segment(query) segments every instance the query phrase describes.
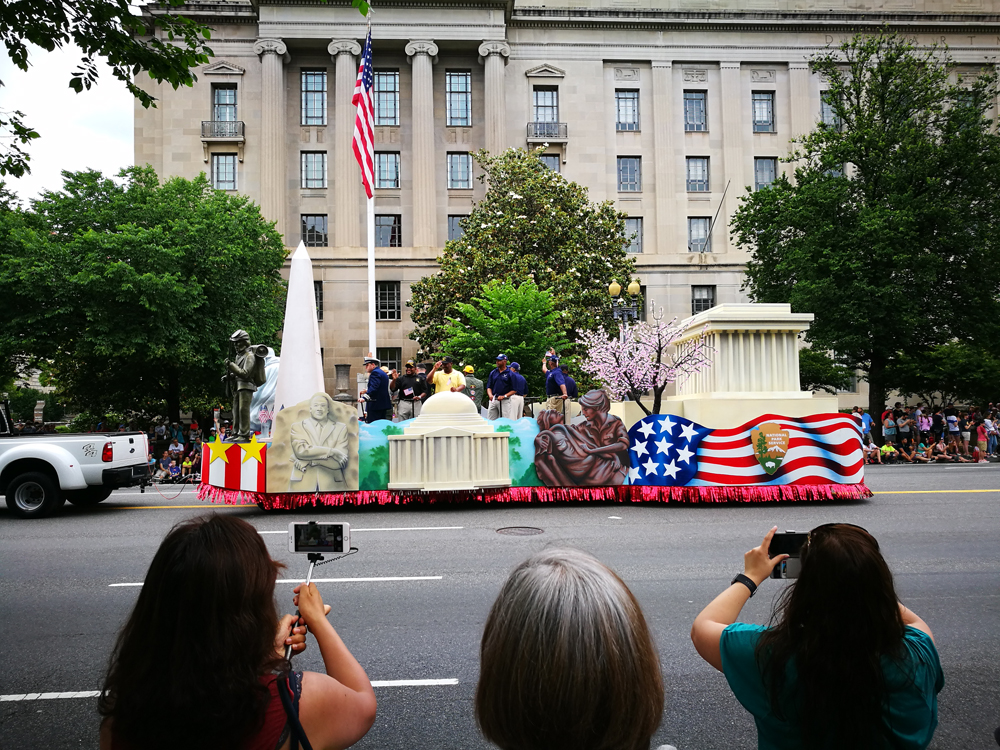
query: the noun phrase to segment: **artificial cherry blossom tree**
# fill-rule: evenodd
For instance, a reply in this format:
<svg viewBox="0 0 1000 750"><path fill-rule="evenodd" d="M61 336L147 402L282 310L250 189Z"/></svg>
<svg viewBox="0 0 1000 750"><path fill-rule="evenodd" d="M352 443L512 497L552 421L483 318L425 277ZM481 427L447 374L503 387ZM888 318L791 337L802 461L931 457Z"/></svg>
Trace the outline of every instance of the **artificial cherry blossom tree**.
<svg viewBox="0 0 1000 750"><path fill-rule="evenodd" d="M622 400L627 396L638 404L647 415L660 413L663 391L669 383L683 382L693 374L711 366L704 333L679 345L675 344L687 331L687 327L678 324L676 318L665 323L662 306L653 317L653 321L620 326L619 336L613 338L602 328L592 332L578 331L579 341L586 351L581 367L604 385L615 400ZM652 409L648 408L642 400L651 391L653 399Z"/></svg>

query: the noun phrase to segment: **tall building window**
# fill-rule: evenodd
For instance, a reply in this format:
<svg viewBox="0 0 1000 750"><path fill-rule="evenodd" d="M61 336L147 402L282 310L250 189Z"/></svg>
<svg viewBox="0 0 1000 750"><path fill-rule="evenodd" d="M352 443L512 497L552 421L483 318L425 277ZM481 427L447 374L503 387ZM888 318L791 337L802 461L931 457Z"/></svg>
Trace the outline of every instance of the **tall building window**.
<svg viewBox="0 0 1000 750"><path fill-rule="evenodd" d="M463 235L464 231L461 225L461 221L468 217L465 215L448 215L448 241L459 239Z"/></svg>
<svg viewBox="0 0 1000 750"><path fill-rule="evenodd" d="M383 189L392 189L400 187L400 156L399 152L378 152L375 154L376 162L376 188Z"/></svg>
<svg viewBox="0 0 1000 750"><path fill-rule="evenodd" d="M625 220L625 236L629 243L626 247L626 251L630 253L643 253L643 221L642 217L627 217Z"/></svg>
<svg viewBox="0 0 1000 750"><path fill-rule="evenodd" d="M641 191L642 187L641 178L641 157L633 156L626 156L617 158L618 174L618 192L636 192Z"/></svg>
<svg viewBox="0 0 1000 750"><path fill-rule="evenodd" d="M318 321L322 321L323 319L324 300L323 295L323 280L314 280L314 294Z"/></svg>
<svg viewBox="0 0 1000 750"><path fill-rule="evenodd" d="M639 110L639 90L616 90L617 131L639 131L640 127Z"/></svg>
<svg viewBox="0 0 1000 750"><path fill-rule="evenodd" d="M376 234L375 243L375 247L401 247L401 215L375 215L375 230Z"/></svg>
<svg viewBox="0 0 1000 750"><path fill-rule="evenodd" d="M688 217L688 251L694 253L700 253L711 252L710 235L711 217Z"/></svg>
<svg viewBox="0 0 1000 750"><path fill-rule="evenodd" d="M691 307L692 315L710 309L716 305L716 285L692 285L691 290Z"/></svg>
<svg viewBox="0 0 1000 750"><path fill-rule="evenodd" d="M772 157L754 158L755 191L768 187L776 180L777 174L777 158Z"/></svg>
<svg viewBox="0 0 1000 750"><path fill-rule="evenodd" d="M548 168L553 171L558 173L561 169L561 160L559 154L541 154L539 157L540 161Z"/></svg>
<svg viewBox="0 0 1000 750"><path fill-rule="evenodd" d="M212 183L214 188L220 190L237 190L237 154L212 154Z"/></svg>
<svg viewBox="0 0 1000 750"><path fill-rule="evenodd" d="M774 111L774 92L769 91L765 92L752 92L753 132L775 132Z"/></svg>
<svg viewBox="0 0 1000 750"><path fill-rule="evenodd" d="M470 153L447 153L448 180L448 189L470 189L473 187L472 182L472 161Z"/></svg>
<svg viewBox="0 0 1000 750"><path fill-rule="evenodd" d="M301 215L301 239L306 247L328 247L328 217L325 215Z"/></svg>
<svg viewBox="0 0 1000 750"><path fill-rule="evenodd" d="M392 126L399 125L399 71L375 71L374 73L374 92L375 124L382 126Z"/></svg>
<svg viewBox="0 0 1000 750"><path fill-rule="evenodd" d="M301 188L327 188L327 152L301 152Z"/></svg>
<svg viewBox="0 0 1000 750"><path fill-rule="evenodd" d="M376 320L401 320L401 282L395 281L376 282Z"/></svg>
<svg viewBox="0 0 1000 750"><path fill-rule="evenodd" d="M471 72L465 71L446 71L446 121L448 127L468 127L472 126L471 115Z"/></svg>
<svg viewBox="0 0 1000 750"><path fill-rule="evenodd" d="M821 122L825 125L839 130L841 126L841 122L837 114L834 109L832 94L828 89L821 92Z"/></svg>
<svg viewBox="0 0 1000 750"><path fill-rule="evenodd" d="M327 75L326 70L302 70L301 75L301 125L326 125Z"/></svg>
<svg viewBox="0 0 1000 750"><path fill-rule="evenodd" d="M377 347L376 356L381 362L383 366L387 367L390 371L394 370L401 371L401 366L402 349L399 347Z"/></svg>
<svg viewBox="0 0 1000 750"><path fill-rule="evenodd" d="M533 93L534 121L538 123L559 123L558 87L548 86L534 86Z"/></svg>
<svg viewBox="0 0 1000 750"><path fill-rule="evenodd" d="M232 122L237 120L237 85L231 84L213 84L212 88L213 98L213 120L221 122Z"/></svg>
<svg viewBox="0 0 1000 750"><path fill-rule="evenodd" d="M686 162L686 188L687 192L710 192L709 157L687 157Z"/></svg>
<svg viewBox="0 0 1000 750"><path fill-rule="evenodd" d="M707 109L707 91L693 91L685 90L683 95L684 107L684 129L688 132L700 132L708 130Z"/></svg>
<svg viewBox="0 0 1000 750"><path fill-rule="evenodd" d="M647 322L647 310L648 306L647 302L648 298L646 285L640 285L640 292L639 297L640 297L639 320L643 322Z"/></svg>

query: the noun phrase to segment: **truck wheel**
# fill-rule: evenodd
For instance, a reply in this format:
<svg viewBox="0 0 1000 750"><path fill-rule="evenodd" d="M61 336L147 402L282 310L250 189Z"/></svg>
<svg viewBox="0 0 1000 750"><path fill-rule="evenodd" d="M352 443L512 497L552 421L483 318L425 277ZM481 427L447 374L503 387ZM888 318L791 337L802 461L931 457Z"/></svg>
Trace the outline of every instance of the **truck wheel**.
<svg viewBox="0 0 1000 750"><path fill-rule="evenodd" d="M10 511L19 518L43 518L49 516L61 507L65 499L56 482L47 474L39 472L27 472L16 477L9 483L6 493L6 503Z"/></svg>
<svg viewBox="0 0 1000 750"><path fill-rule="evenodd" d="M99 486L78 490L66 491L66 499L72 504L78 507L92 507L107 499L111 494L114 488Z"/></svg>

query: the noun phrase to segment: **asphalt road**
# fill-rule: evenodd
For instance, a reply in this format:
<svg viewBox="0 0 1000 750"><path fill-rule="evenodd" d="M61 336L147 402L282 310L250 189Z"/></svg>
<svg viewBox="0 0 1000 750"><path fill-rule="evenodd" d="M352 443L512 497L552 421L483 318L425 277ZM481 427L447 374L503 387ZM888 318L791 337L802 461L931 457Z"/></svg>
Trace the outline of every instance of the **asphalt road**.
<svg viewBox="0 0 1000 750"><path fill-rule="evenodd" d="M874 467L867 478L876 498L858 503L805 505L656 507L611 505L329 510L266 515L254 507L218 507L219 512L240 515L263 532L272 555L288 564L287 579L304 577L306 560L288 554L285 529L289 520L343 520L351 523L360 553L317 570L318 578L431 578L427 580L340 581L317 584L333 609L332 620L373 681L450 680L452 684L377 687L378 719L358 748L489 748L475 727L472 703L478 672L478 646L484 619L501 583L514 564L547 544L570 544L592 552L616 570L635 592L655 632L667 683L667 706L653 745L672 743L682 750L756 748L754 723L730 694L724 677L699 659L687 637L693 617L741 570L742 555L771 525L804 531L823 522L846 521L864 526L876 536L893 570L900 597L934 629L947 683L939 697L940 723L931 748L990 748L1000 715L1000 467L995 465ZM166 487L144 493L119 491L96 509L80 510L68 505L56 518L20 522L0 506L0 629L6 642L0 661L0 696L98 690L112 641L138 594L138 587L111 584L139 583L164 533L181 519L211 510L190 492ZM68 698L0 700L0 748L97 748L96 698ZM742 613L745 621L765 623L782 584L769 580ZM297 661L298 669L322 669L315 642ZM497 528L526 525L544 530L536 536L501 536ZM278 600L290 612L290 583L278 583Z"/></svg>

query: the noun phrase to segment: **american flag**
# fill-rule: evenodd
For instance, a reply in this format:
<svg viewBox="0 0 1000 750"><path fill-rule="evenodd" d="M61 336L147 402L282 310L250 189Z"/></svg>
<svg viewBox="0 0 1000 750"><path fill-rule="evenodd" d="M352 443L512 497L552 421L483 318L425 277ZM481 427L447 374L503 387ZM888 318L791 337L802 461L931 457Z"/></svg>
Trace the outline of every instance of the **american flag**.
<svg viewBox="0 0 1000 750"><path fill-rule="evenodd" d="M654 415L643 418L629 430L631 444L629 482L634 485L673 486L726 486L808 484L854 484L863 481L864 464L861 443L860 421L848 415L826 414L795 418L767 415L736 428L715 430L703 427L689 420L670 415ZM787 450L773 474L766 472L755 455L751 432L764 424L774 425L774 429L787 433Z"/></svg>
<svg viewBox="0 0 1000 750"><path fill-rule="evenodd" d="M374 175L374 111L372 94L373 80L371 41L371 32L369 27L352 102L356 106L357 110L353 140L353 149L361 170L362 179L368 199L373 197Z"/></svg>
<svg viewBox="0 0 1000 750"><path fill-rule="evenodd" d="M262 425L268 421L272 420L274 415L273 410L269 410L266 405L262 405L259 412L259 421Z"/></svg>

